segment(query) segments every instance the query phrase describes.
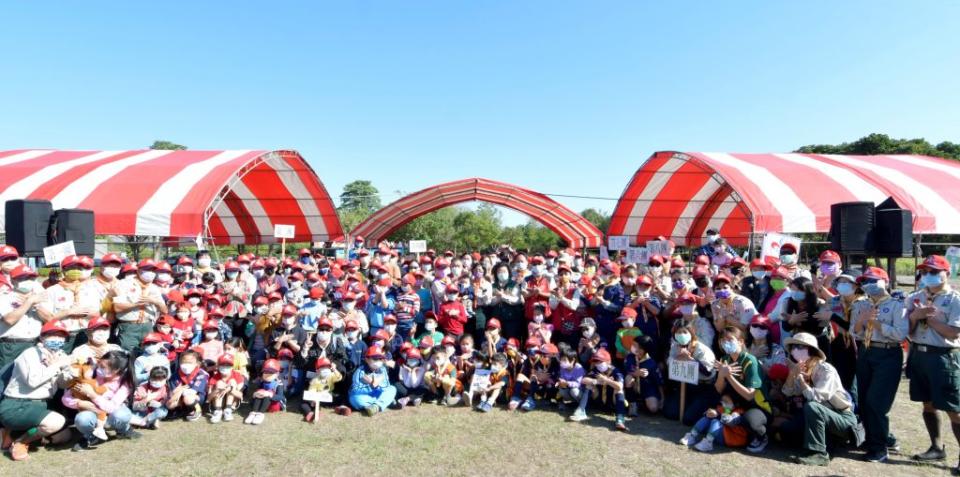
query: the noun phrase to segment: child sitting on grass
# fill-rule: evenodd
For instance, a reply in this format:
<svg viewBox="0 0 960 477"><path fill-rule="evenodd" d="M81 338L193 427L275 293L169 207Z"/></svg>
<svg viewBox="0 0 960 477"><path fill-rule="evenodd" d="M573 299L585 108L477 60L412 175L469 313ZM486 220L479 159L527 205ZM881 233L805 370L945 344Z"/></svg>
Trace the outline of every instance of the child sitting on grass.
<svg viewBox="0 0 960 477"><path fill-rule="evenodd" d="M602 409L613 407L615 414L615 430L626 431L625 419L626 405L623 374L613 365L609 352L605 349L600 349L591 357L592 370L582 379L581 383L589 397L581 400L581 405L575 414L578 418L571 417L572 420L579 421L586 419L585 408L591 400L596 408Z"/></svg>
<svg viewBox="0 0 960 477"><path fill-rule="evenodd" d="M233 420L233 412L242 400L245 383L244 377L234 369L234 356L229 354L224 354L217 359L217 372L212 375L208 387L208 403L212 412L210 423L215 424L222 420L228 422Z"/></svg>
<svg viewBox="0 0 960 477"><path fill-rule="evenodd" d="M746 447L748 434L747 429L741 423L744 410L735 406L734 401L730 394L724 394L719 405L714 409L708 409L704 415L680 441L681 445L693 445L696 450L703 452L711 452L715 445L730 447Z"/></svg>
<svg viewBox="0 0 960 477"><path fill-rule="evenodd" d="M480 391L480 402L476 409L486 413L492 411L493 407L502 396L504 402L507 395L503 392L509 388L509 382L510 378L508 368L508 359L505 353L495 353L490 360L490 368L489 383L485 388Z"/></svg>
<svg viewBox="0 0 960 477"><path fill-rule="evenodd" d="M446 348L442 346L436 346L431 354L432 359L424 378L429 392L429 397L428 401L446 406L454 405L459 401L462 390L462 384L457 379L457 371L455 365L450 362L448 358L448 352Z"/></svg>
<svg viewBox="0 0 960 477"><path fill-rule="evenodd" d="M179 411L190 412L187 416L187 421L197 421L202 415L202 409L201 404L205 401L209 376L206 371L201 368L201 357L198 351L190 349L180 354L179 365L171 380L171 386L170 397L167 402L167 408L170 412Z"/></svg>
<svg viewBox="0 0 960 477"><path fill-rule="evenodd" d="M154 429L159 428L159 421L166 417L168 412L165 403L169 396L168 380L170 375L168 368L159 366L151 369L145 382L138 387L134 394L134 398L131 408L134 415L130 421L132 425Z"/></svg>
<svg viewBox="0 0 960 477"><path fill-rule="evenodd" d="M557 384L558 392L557 400L561 410L566 409L566 405L571 404L578 407L582 396L581 380L585 376L586 372L578 361L578 355L576 350L565 344L561 344L560 348L559 369Z"/></svg>
<svg viewBox="0 0 960 477"><path fill-rule="evenodd" d="M284 384L279 378L281 367L279 362L275 359L267 359L262 368L261 378L255 381L252 386L254 390L251 397L251 410L244 422L245 424L258 425L264 421L266 412L275 412L281 409L285 403Z"/></svg>
<svg viewBox="0 0 960 477"><path fill-rule="evenodd" d="M631 345L631 352L627 356L624 364L626 397L629 402L628 416L637 416L638 402L643 401L648 412L657 414L662 406L664 393L662 375L658 365L651 355L656 350L656 344L650 336L638 336Z"/></svg>
<svg viewBox="0 0 960 477"><path fill-rule="evenodd" d="M301 409L306 413L305 417L305 421L310 422L315 422L319 417L320 407L324 404L333 405L334 386L344 378L327 357L321 357L317 359L315 367L316 371L316 375L311 379L306 391L313 393L321 393L325 397L329 397L329 400L323 399L315 401L308 401L305 398L301 404Z"/></svg>

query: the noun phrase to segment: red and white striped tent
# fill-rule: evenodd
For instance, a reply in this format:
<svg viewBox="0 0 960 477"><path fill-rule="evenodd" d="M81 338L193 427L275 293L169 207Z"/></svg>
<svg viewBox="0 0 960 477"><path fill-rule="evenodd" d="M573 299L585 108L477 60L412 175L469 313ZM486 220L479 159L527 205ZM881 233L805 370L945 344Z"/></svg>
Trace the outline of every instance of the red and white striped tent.
<svg viewBox="0 0 960 477"><path fill-rule="evenodd" d="M414 219L437 209L469 201L482 201L500 205L519 211L538 221L558 235L574 248L597 247L602 243L602 232L583 217L545 195L511 184L480 178L470 178L436 185L408 195L380 209L350 231L351 236L361 235L367 243L376 243L389 237L392 232Z"/></svg>
<svg viewBox="0 0 960 477"><path fill-rule="evenodd" d="M708 228L717 228L722 236L735 245L747 245L751 233L781 232L790 233L828 232L830 225L830 206L835 203L857 201L881 202L891 196L901 207L913 211L915 233L960 234L960 162L925 156L905 155L851 156L788 153L782 154L740 154L666 151L654 153L636 172L621 196L611 220L608 235L628 235L634 244L642 244L659 236L669 237L680 245L697 246Z"/></svg>
<svg viewBox="0 0 960 477"><path fill-rule="evenodd" d="M340 239L343 234L333 203L317 175L296 151L237 150L209 151L182 150L78 151L43 150L0 150L0 204L12 199L43 199L52 201L54 209L67 208L89 209L95 211L95 230L96 234L138 235L191 239L201 236L209 243L274 243L273 224L294 224L296 236L292 241L323 241Z"/></svg>

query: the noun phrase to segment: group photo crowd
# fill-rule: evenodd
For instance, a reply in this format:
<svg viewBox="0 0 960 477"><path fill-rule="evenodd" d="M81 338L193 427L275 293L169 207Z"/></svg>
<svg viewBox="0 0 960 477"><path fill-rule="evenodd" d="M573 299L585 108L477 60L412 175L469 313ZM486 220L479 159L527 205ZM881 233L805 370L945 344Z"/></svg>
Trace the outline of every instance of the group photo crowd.
<svg viewBox="0 0 960 477"><path fill-rule="evenodd" d="M359 236L339 259L322 248L302 248L291 257L242 254L215 261L210 251L134 261L112 252L100 258L69 255L43 278L10 245L0 247L0 421L4 449L14 461L29 459L31 448L57 444L81 452L162 429L169 420L203 421L217 425L260 425L273 413L300 413L306 423L319 423L322 415L374 415L422 406L465 406L480 412L557 412L578 423L595 414L610 414L615 430L627 431L626 421L639 415L658 415L690 427L679 443L701 453L729 447L757 454L774 445L792 449L798 464L828 465L832 449L861 447L869 462L883 462L900 447L887 419L905 371L911 400L923 403L922 417L930 437L929 450L912 457L921 461L945 460L940 411L946 412L955 437L960 438L960 294L949 286L950 264L940 255L926 256L918 266L916 291L901 291L883 268L845 264L838 253L827 249L803 264L796 246L784 244L778 257L747 260L710 229L701 248L650 256L647 263L629 263L625 254L593 254L565 248L532 255L505 247L488 251L405 253L390 243L368 244ZM696 362L696 383L683 384L667 378L671 362Z"/></svg>

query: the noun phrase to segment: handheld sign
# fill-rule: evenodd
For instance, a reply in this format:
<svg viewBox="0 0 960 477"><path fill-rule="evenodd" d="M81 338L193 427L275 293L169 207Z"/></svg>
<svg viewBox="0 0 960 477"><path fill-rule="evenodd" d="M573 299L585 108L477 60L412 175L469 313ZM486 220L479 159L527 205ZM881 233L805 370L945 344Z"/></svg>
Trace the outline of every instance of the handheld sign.
<svg viewBox="0 0 960 477"><path fill-rule="evenodd" d="M666 258L670 256L670 248L669 241L663 240L657 240L653 241L646 241L646 248L649 255L660 255Z"/></svg>
<svg viewBox="0 0 960 477"><path fill-rule="evenodd" d="M697 384L699 377L699 363L695 361L668 359L668 376L670 380L676 381L680 382L680 401L679 405L680 409L679 415L682 423L685 409L686 387L688 383L693 385Z"/></svg>
<svg viewBox="0 0 960 477"><path fill-rule="evenodd" d="M628 250L629 246L629 236L610 236L608 240L608 250L620 251L623 250Z"/></svg>
<svg viewBox="0 0 960 477"><path fill-rule="evenodd" d="M644 247L630 247L627 251L627 262L634 264L646 265L649 261L649 255L647 249Z"/></svg>
<svg viewBox="0 0 960 477"><path fill-rule="evenodd" d="M472 394L480 392L490 385L490 379L491 369L475 369L470 386L470 393Z"/></svg>
<svg viewBox="0 0 960 477"><path fill-rule="evenodd" d="M47 247L43 248L44 260L47 266L58 265L66 257L70 255L75 255L75 249L74 242L71 240Z"/></svg>
<svg viewBox="0 0 960 477"><path fill-rule="evenodd" d="M605 260L609 259L609 254L608 250L606 246L600 246L599 251L599 257L601 260Z"/></svg>
<svg viewBox="0 0 960 477"><path fill-rule="evenodd" d="M313 391L305 390L303 393L302 400L316 402L329 403L333 401L333 398L331 393L327 391Z"/></svg>
<svg viewBox="0 0 960 477"><path fill-rule="evenodd" d="M295 225L274 224L274 237L282 239L293 239L295 236Z"/></svg>
<svg viewBox="0 0 960 477"><path fill-rule="evenodd" d="M427 251L427 240L409 240L409 252L414 253L423 253Z"/></svg>

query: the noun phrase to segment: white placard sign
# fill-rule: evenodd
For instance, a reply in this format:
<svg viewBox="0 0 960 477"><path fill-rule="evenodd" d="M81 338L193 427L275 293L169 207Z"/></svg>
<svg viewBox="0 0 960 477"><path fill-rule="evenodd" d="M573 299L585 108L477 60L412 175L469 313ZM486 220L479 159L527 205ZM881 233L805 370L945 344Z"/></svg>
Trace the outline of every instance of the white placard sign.
<svg viewBox="0 0 960 477"><path fill-rule="evenodd" d="M70 255L75 255L75 248L73 240L46 247L43 250L45 263L49 266L58 265L66 257Z"/></svg>
<svg viewBox="0 0 960 477"><path fill-rule="evenodd" d="M608 250L606 246L600 246L599 251L599 256L600 260L608 260L609 258L609 254Z"/></svg>
<svg viewBox="0 0 960 477"><path fill-rule="evenodd" d="M295 236L295 225L274 224L274 237L282 239L293 239Z"/></svg>
<svg viewBox="0 0 960 477"><path fill-rule="evenodd" d="M953 257L960 258L960 247L952 246L947 248L945 255L947 257Z"/></svg>
<svg viewBox="0 0 960 477"><path fill-rule="evenodd" d="M785 244L793 244L796 248L798 252L800 251L801 239L797 237L785 235L778 233L767 233L764 237L761 252L761 259L774 258L778 258L780 255L780 248Z"/></svg>
<svg viewBox="0 0 960 477"><path fill-rule="evenodd" d="M628 250L629 246L629 236L610 236L608 240L608 250L619 251L624 250Z"/></svg>
<svg viewBox="0 0 960 477"><path fill-rule="evenodd" d="M409 253L423 253L427 251L427 240L409 240Z"/></svg>
<svg viewBox="0 0 960 477"><path fill-rule="evenodd" d="M696 385L699 379L699 363L695 361L668 359L669 371L668 377L671 380Z"/></svg>
<svg viewBox="0 0 960 477"><path fill-rule="evenodd" d="M303 393L302 400L305 401L326 403L330 403L333 401L333 397L331 393L327 391L313 391L305 390Z"/></svg>
<svg viewBox="0 0 960 477"><path fill-rule="evenodd" d="M643 247L630 247L627 251L627 262L632 264L645 265L649 262L649 256L647 248Z"/></svg>
<svg viewBox="0 0 960 477"><path fill-rule="evenodd" d="M478 368L474 372L470 386L470 393L478 393L490 385L490 380L491 370Z"/></svg>
<svg viewBox="0 0 960 477"><path fill-rule="evenodd" d="M653 241L646 241L646 248L649 256L658 255L662 256L669 259L670 253L670 245L669 241L663 240L657 240Z"/></svg>

